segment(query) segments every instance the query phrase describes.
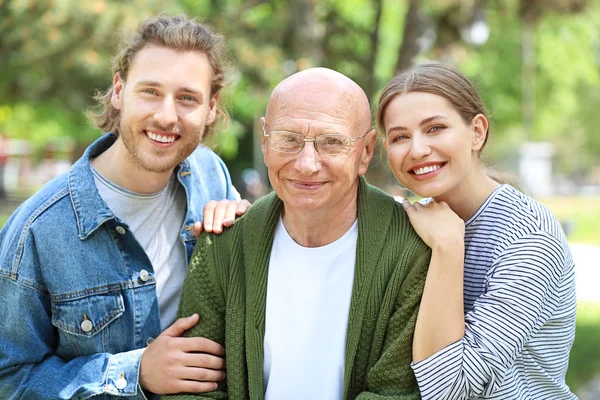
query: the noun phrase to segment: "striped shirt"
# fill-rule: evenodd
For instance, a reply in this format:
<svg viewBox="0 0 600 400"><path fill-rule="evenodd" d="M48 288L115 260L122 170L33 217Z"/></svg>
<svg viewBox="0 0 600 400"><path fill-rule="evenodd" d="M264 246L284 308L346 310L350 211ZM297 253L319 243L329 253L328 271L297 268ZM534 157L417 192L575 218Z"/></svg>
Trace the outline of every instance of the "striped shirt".
<svg viewBox="0 0 600 400"><path fill-rule="evenodd" d="M493 192L479 209L465 224L465 251L464 284L465 334L463 338L421 361L412 365L423 399L519 399L551 400L576 399L565 383L569 353L574 339L576 306L574 266L566 238L556 217L544 206L508 185L502 185Z"/></svg>

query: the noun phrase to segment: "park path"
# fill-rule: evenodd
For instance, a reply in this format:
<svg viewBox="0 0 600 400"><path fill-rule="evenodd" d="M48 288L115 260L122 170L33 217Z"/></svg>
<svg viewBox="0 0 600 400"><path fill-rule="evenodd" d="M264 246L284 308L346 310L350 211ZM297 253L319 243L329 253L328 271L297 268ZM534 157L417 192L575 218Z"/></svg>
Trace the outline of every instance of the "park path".
<svg viewBox="0 0 600 400"><path fill-rule="evenodd" d="M570 246L576 269L576 274L577 296L578 302L595 302L600 303L600 247L586 244L572 243Z"/></svg>

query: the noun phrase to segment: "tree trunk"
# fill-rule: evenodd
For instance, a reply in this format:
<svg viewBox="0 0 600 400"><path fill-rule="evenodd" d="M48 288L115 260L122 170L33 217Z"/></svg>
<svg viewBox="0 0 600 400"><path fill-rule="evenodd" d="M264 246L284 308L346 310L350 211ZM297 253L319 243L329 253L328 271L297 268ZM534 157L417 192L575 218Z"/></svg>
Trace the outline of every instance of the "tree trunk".
<svg viewBox="0 0 600 400"><path fill-rule="evenodd" d="M367 69L367 73L363 89L371 100L377 89L375 77L375 66L378 52L379 38L379 29L382 13L382 0L373 0L373 6L375 10L375 19L372 30L370 34L370 50L368 56L366 65Z"/></svg>
<svg viewBox="0 0 600 400"><path fill-rule="evenodd" d="M325 30L323 26L318 20L314 11L314 0L290 0L290 9L293 37L293 53L297 58L308 57L311 61L313 65L323 65L323 40Z"/></svg>
<svg viewBox="0 0 600 400"><path fill-rule="evenodd" d="M424 23L421 15L420 0L410 0L409 4L409 8L405 17L402 44L401 44L395 69L396 73L409 69L414 63L414 59L418 56L421 50L418 43L418 39L424 33Z"/></svg>

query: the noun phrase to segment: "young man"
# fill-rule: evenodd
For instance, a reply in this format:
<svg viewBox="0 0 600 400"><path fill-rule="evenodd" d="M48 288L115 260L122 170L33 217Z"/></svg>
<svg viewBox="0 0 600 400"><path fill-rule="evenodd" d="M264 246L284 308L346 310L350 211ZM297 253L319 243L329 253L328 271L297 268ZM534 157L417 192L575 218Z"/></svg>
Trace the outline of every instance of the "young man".
<svg viewBox="0 0 600 400"><path fill-rule="evenodd" d="M180 308L181 316L198 311L203 322L192 328L187 335L207 337L224 345L227 350L227 377L216 391L202 395L179 395L181 399L204 398L255 399L416 399L420 397L417 384L410 366L413 331L431 252L413 230L404 209L391 197L366 183L363 178L373 154L376 134L371 125L368 98L359 86L341 74L321 67L297 73L280 83L271 94L263 124L263 152L274 193L259 200L233 226L218 237L205 235L200 238L184 287Z"/></svg>
<svg viewBox="0 0 600 400"><path fill-rule="evenodd" d="M141 23L133 39L124 44L114 61L114 83L102 99L103 111L93 117L100 130L111 131L93 143L67 173L56 178L25 202L11 217L0 233L0 316L0 399L37 399L106 398L118 396L142 400L153 394L211 391L223 376L222 346L207 339L178 337L198 322L197 315L175 321L182 284L196 239L192 234L194 223L203 219L203 208L210 199L238 199L225 165L210 149L198 145L217 118L219 93L224 84L223 38L185 16L152 18Z"/></svg>

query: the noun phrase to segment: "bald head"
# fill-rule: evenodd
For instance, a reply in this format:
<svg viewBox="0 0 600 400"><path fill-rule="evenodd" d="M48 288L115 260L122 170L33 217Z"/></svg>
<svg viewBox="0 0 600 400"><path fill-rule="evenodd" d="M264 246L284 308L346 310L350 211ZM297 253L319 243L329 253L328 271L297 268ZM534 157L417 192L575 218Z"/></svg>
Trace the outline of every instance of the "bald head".
<svg viewBox="0 0 600 400"><path fill-rule="evenodd" d="M341 118L348 118L353 126L362 134L371 127L371 117L369 101L365 93L359 85L349 78L342 74L333 70L325 68L311 68L297 73L285 79L276 86L269 99L265 116L268 122L271 118L275 118L282 113L301 110L308 112L313 111L316 116L321 112Z"/></svg>

